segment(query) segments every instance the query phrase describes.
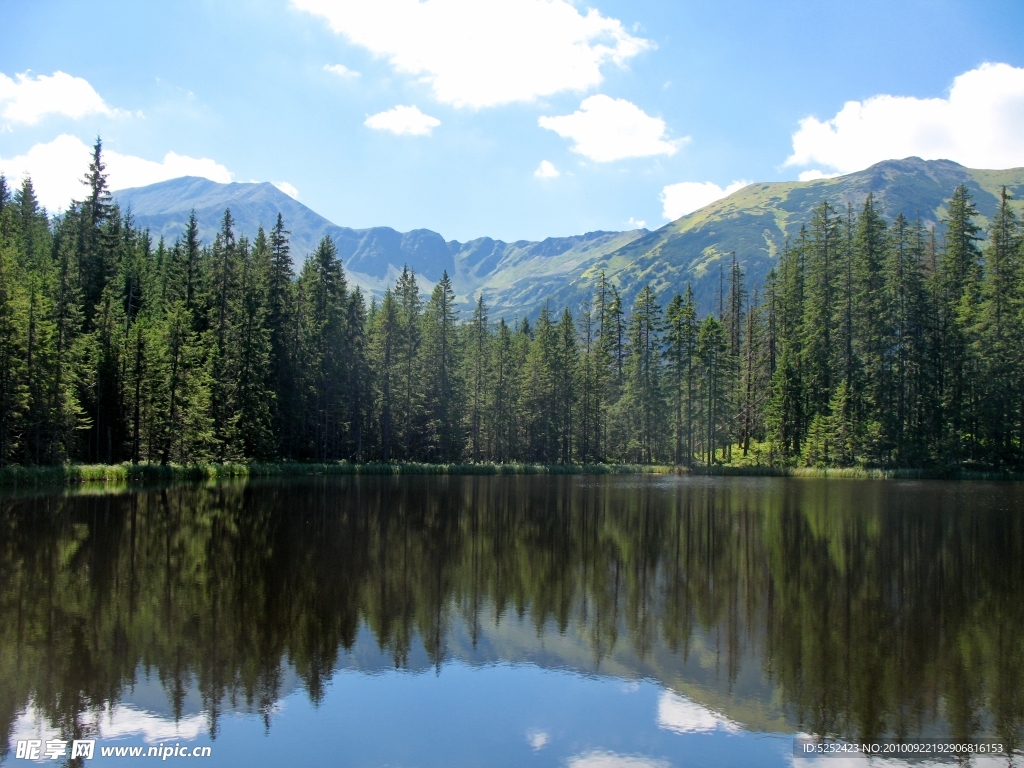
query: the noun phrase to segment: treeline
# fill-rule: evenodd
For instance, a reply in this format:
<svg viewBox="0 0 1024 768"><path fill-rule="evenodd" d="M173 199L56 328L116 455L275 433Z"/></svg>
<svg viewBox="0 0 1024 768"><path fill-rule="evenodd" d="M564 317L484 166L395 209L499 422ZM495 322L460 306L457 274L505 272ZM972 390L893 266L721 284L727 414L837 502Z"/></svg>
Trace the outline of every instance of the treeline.
<svg viewBox="0 0 1024 768"><path fill-rule="evenodd" d="M859 211L820 204L763 284L747 292L742 264L735 256L722 274L718 312L700 318L691 291L660 303L654 286L645 286L627 309L617 286L601 274L594 296L575 313L543 309L536 321L492 322L483 297L461 318L447 273L424 300L415 275L407 269L378 302L349 286L334 244L326 237L295 275L283 218L254 238L236 237L229 210L212 245L200 244L195 216L176 243L156 243L110 200L98 140L82 200L52 221L38 205L29 178L12 194L0 178L0 463L47 464L67 461L187 463L202 460L641 462L904 466L1024 466L1024 284L1021 228L1005 193L984 244L969 191L960 186L949 202L940 243L932 229L902 216L887 224L870 194Z"/></svg>

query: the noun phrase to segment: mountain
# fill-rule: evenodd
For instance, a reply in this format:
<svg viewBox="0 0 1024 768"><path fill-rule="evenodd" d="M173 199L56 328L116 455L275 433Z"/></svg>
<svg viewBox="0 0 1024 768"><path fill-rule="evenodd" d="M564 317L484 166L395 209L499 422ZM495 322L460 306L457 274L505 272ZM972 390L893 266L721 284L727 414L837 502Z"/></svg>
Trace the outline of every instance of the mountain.
<svg viewBox="0 0 1024 768"><path fill-rule="evenodd" d="M279 211L283 215L286 227L292 231L293 250L303 254L314 249L321 238L334 224L281 191L271 183L219 183L198 177L182 177L141 187L118 190L112 194L123 209L130 208L138 226L149 227L154 241L162 237L170 244L185 232L191 211L195 209L201 239L208 244L212 243L220 227L220 222L226 208L230 207L237 232L253 237L261 224L268 230L274 226Z"/></svg>
<svg viewBox="0 0 1024 768"><path fill-rule="evenodd" d="M755 183L655 231L604 232L510 243L483 237L462 244L425 229L402 233L384 226L357 230L335 225L270 184L224 184L188 177L114 193L122 207L130 206L137 223L169 241L180 236L194 207L204 242L212 243L225 207L231 208L238 233L253 235L259 225L272 226L280 210L290 231L296 264L300 264L325 234L334 239L351 280L373 295L380 295L406 264L415 270L426 292L446 269L451 275L460 301L467 306L481 290L495 317L534 313L549 299L553 307L577 307L589 296L602 269L621 287L627 307L643 285L652 284L664 302L690 282L704 311L717 307L719 272L734 252L746 271L749 285L761 284L788 238L794 237L823 198L844 211L849 203L856 212L871 191L888 220L900 213L938 226L947 200L961 182L972 192L983 227L995 211L1002 186L1007 187L1019 212L1024 214L1024 169L973 170L947 160L927 161L911 158L882 162L854 174L805 182Z"/></svg>
<svg viewBox="0 0 1024 768"><path fill-rule="evenodd" d="M1013 196L1018 214L1024 214L1024 168L1005 170L973 170L947 160L927 161L911 158L882 162L862 171L834 178L802 182L755 183L598 258L573 275L550 297L554 306L575 305L590 296L601 269L621 286L627 306L644 285L651 284L666 304L669 296L684 289L689 281L704 312L718 307L720 271L735 252L747 275L748 286L762 284L788 238L796 238L801 225L810 222L812 209L826 199L843 212L849 203L856 214L869 193L873 193L885 218L891 221L902 211L906 217L939 226L949 197L960 183L968 186L980 215L977 222L985 228L996 209L1002 186Z"/></svg>
<svg viewBox="0 0 1024 768"><path fill-rule="evenodd" d="M253 237L260 226L270 229L280 211L290 235L292 254L297 270L325 234L335 242L350 280L372 295L380 296L395 281L405 264L415 270L422 289L428 292L446 269L452 278L460 300L469 305L479 290L484 290L487 302L500 311L518 314L524 310L533 311L572 274L582 266L647 234L645 229L628 232L593 232L577 236L510 243L483 237L464 243L446 240L432 230L420 229L402 233L388 227L354 229L337 226L269 183L219 183L196 177L183 177L147 186L116 191L114 196L122 209L130 209L137 226L149 228L154 239L162 237L170 244L185 231L191 211L195 210L201 240L209 245L216 237L225 208L230 208L237 233ZM492 304L491 295L503 297L500 305Z"/></svg>

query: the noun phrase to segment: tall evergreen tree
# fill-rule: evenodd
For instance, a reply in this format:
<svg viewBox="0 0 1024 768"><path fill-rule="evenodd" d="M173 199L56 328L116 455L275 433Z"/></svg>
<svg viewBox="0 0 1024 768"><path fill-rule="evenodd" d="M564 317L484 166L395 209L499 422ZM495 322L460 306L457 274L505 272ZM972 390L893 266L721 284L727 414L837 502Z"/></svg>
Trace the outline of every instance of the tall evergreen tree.
<svg viewBox="0 0 1024 768"><path fill-rule="evenodd" d="M423 316L423 343L422 354L425 383L424 392L424 405L428 437L426 458L433 461L449 462L457 460L462 454L462 428L460 416L463 399L463 391L460 373L455 296L451 280L445 271L433 290Z"/></svg>

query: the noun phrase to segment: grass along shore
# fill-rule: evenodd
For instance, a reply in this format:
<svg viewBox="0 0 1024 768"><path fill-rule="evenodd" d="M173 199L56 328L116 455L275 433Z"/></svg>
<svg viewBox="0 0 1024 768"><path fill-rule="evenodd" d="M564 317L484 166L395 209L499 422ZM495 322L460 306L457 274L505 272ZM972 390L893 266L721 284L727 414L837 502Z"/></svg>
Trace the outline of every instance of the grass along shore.
<svg viewBox="0 0 1024 768"><path fill-rule="evenodd" d="M344 461L328 463L283 462L273 463L200 463L185 465L135 464L95 465L70 464L66 465L25 467L19 466L0 467L0 487L18 487L48 485L70 485L86 483L149 484L179 481L201 481L280 476L358 475L442 475L631 474L667 474L685 472L685 468L660 465L624 465L608 464L578 465L504 464L482 463L435 464L404 462L386 463L353 463Z"/></svg>
<svg viewBox="0 0 1024 768"><path fill-rule="evenodd" d="M908 469L782 467L730 465L692 466L610 464L566 465L472 463L438 464L404 462L386 463L307 463L297 462L253 463L230 462L181 465L138 464L94 465L75 464L31 467L14 466L0 467L0 487L15 488L88 484L143 485L281 476L368 475L585 475L636 474L813 478L1008 481L1024 481L1024 473L969 470L955 467Z"/></svg>

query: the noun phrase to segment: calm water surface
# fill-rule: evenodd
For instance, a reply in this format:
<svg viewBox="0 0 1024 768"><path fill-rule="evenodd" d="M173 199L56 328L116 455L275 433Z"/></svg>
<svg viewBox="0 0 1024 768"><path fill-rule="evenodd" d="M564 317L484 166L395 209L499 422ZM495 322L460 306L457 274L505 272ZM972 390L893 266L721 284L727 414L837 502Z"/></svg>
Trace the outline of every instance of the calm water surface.
<svg viewBox="0 0 1024 768"><path fill-rule="evenodd" d="M517 477L349 477L113 493L0 495L0 761L15 767L17 741L95 739L96 757L82 765L134 762L100 755L101 746L211 746L203 765L504 766L619 768L816 765L791 756L794 733L830 734L849 738L914 737L999 738L1019 750L1024 730L1024 485L728 478L521 476ZM1024 765L1020 755L975 764ZM837 768L848 763L830 758L817 766Z"/></svg>

